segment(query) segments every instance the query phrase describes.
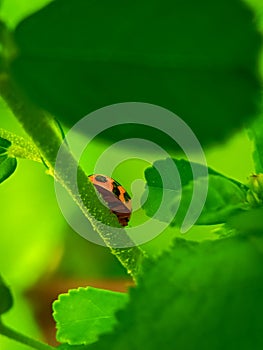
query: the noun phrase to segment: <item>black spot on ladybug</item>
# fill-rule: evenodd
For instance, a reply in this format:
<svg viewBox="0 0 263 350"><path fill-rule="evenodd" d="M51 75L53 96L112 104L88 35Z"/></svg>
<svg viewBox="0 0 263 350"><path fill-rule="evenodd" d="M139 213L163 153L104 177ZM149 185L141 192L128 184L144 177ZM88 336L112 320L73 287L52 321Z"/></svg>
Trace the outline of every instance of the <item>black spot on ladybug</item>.
<svg viewBox="0 0 263 350"><path fill-rule="evenodd" d="M119 197L121 193L120 192L120 191L118 187L121 186L115 181L112 182L113 187L112 192L118 197Z"/></svg>
<svg viewBox="0 0 263 350"><path fill-rule="evenodd" d="M127 192L126 191L123 195L126 202L128 202L131 198Z"/></svg>
<svg viewBox="0 0 263 350"><path fill-rule="evenodd" d="M115 186L122 186L118 181L114 180L113 182L117 185Z"/></svg>
<svg viewBox="0 0 263 350"><path fill-rule="evenodd" d="M94 178L99 182L106 183L108 181L106 177L101 175L98 175Z"/></svg>

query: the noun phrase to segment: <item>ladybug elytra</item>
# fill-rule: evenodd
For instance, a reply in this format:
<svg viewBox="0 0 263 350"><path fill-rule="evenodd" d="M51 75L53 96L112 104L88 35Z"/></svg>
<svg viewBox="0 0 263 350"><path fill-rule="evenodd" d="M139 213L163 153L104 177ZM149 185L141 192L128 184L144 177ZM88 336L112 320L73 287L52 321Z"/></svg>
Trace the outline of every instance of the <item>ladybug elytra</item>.
<svg viewBox="0 0 263 350"><path fill-rule="evenodd" d="M122 226L127 226L130 218L132 209L131 202L131 198L127 192L122 185L115 180L107 176L100 174L93 174L88 177L102 197L107 204L112 213L116 215L119 221Z"/></svg>

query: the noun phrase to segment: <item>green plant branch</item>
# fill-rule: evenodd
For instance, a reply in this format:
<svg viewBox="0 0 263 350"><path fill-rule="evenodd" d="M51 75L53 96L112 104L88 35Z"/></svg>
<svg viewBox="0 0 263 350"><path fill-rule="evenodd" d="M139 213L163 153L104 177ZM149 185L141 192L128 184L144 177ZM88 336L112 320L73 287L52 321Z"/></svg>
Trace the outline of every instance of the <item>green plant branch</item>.
<svg viewBox="0 0 263 350"><path fill-rule="evenodd" d="M24 335L15 331L8 327L4 325L0 318L0 334L9 338L17 342L21 343L30 347L37 350L47 350L56 349L53 347L48 345L31 338Z"/></svg>
<svg viewBox="0 0 263 350"><path fill-rule="evenodd" d="M38 162L42 162L41 156L38 149L34 144L34 143L29 141L22 137L15 134L4 129L0 128L0 137L1 137L11 142L13 144L9 147L7 152L9 157L22 158L35 161Z"/></svg>
<svg viewBox="0 0 263 350"><path fill-rule="evenodd" d="M0 77L0 93L35 144L45 163L49 169L49 172L68 192L106 244L116 256L131 275L135 278L138 272L141 261L144 256L142 251L139 247L123 248L113 248L115 239L114 230L104 227L120 227L118 220L101 202L97 196L94 187L83 170L79 167L69 149L62 141L61 135L52 116L41 110L27 99L6 73L2 73ZM59 149L62 154L63 164L56 164L56 160ZM124 231L122 237L123 243L132 243L130 239ZM77 191L73 175L76 168L79 187ZM100 217L104 218L102 224L95 219Z"/></svg>

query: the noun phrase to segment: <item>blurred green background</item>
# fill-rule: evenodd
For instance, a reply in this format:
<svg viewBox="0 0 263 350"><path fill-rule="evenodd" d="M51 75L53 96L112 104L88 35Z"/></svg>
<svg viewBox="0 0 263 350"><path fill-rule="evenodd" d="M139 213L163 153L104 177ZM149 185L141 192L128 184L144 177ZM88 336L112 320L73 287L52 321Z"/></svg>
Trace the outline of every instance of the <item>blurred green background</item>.
<svg viewBox="0 0 263 350"><path fill-rule="evenodd" d="M53 182L52 178L45 173L45 169L43 165L24 160L19 160L17 171L7 181L0 185L0 270L3 277L13 290L15 298L15 306L4 318L8 324L26 334L30 334L36 337L43 337L45 332L43 328L45 320L41 320L42 304L46 305L45 298L50 304L50 298L55 298L58 293L66 291L69 286L73 286L93 284L110 288L123 289L130 281L122 267L106 248L90 243L71 230L61 214L56 201ZM242 182L246 182L247 178L254 170L252 155L253 146L247 135L246 130L242 130L227 140L214 146L209 146L205 149L208 165L227 176L234 178ZM1 18L7 22L10 27L14 28L19 21L51 1L37 0L32 2L24 0L2 0L1 9ZM133 180L139 177L143 178L143 173L148 164L140 160L130 160L120 165L114 172L114 176L128 191L132 195L131 187ZM144 249L150 254L156 254L164 248L168 246L174 237L180 234L173 228L168 228L162 235L145 245ZM24 132L3 101L0 101L0 127L14 132L25 137ZM212 228L194 227L187 235L187 239L198 239L201 230L204 237L213 239L217 237L215 233L217 226ZM12 342L0 336L0 350L21 350L27 347ZM97 157L105 148L105 143L96 142L89 154L94 158L89 160L90 164L96 161ZM263 4L261 0L250 0L249 2L254 8L259 19L263 17ZM140 210L131 221L131 225L143 219L144 213ZM147 152L139 154L147 158ZM86 159L85 155L82 160L85 166ZM114 287L110 281L117 281ZM51 314L51 304L47 312ZM123 279L124 283L119 283L119 279ZM263 31L263 20L260 27Z"/></svg>

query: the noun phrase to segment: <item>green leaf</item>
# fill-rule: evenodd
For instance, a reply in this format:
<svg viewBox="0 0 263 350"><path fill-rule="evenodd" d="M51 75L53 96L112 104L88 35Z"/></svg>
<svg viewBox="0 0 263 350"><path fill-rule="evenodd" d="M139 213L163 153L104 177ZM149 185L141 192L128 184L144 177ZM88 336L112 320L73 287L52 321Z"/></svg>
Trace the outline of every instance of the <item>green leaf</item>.
<svg viewBox="0 0 263 350"><path fill-rule="evenodd" d="M15 158L1 157L0 158L0 183L7 179L9 177L13 174L15 170L17 165L17 161Z"/></svg>
<svg viewBox="0 0 263 350"><path fill-rule="evenodd" d="M255 167L255 171L258 173L263 173L263 115L262 115L252 124L249 130L249 134L254 144L253 160L254 160Z"/></svg>
<svg viewBox="0 0 263 350"><path fill-rule="evenodd" d="M196 173L202 173L201 171L204 166L196 163L191 163L183 159L173 159L180 175L181 183L177 184L169 172L169 164L168 159L154 162L152 167L145 169L145 177L147 182L148 188L142 196L143 208L149 217L153 217L160 206L164 192L168 199L165 205L165 210L160 211L156 216L159 221L170 222L174 209L178 204L180 200L180 187L182 187L182 195L179 209L170 225L181 225L191 202L193 191L193 187L201 184L207 179L201 175L197 177L193 180L193 176L191 168L191 164L195 164ZM235 180L226 177L210 168L208 168L209 180L207 198L202 212L196 224L209 225L222 223L226 221L228 217L241 210L248 210L248 204L246 200L247 187ZM164 186L160 175L156 169L164 169L165 177L168 180Z"/></svg>
<svg viewBox="0 0 263 350"><path fill-rule="evenodd" d="M55 301L53 305L54 312L53 316L57 324L57 339L59 342L71 344L89 344L95 342L101 334L112 330L116 322L114 314L126 304L128 297L126 294L88 287L69 291L69 293L60 295L58 301Z"/></svg>
<svg viewBox="0 0 263 350"><path fill-rule="evenodd" d="M228 219L226 226L229 228L233 230L234 229L236 233L246 235L247 233L248 232L252 234L261 236L261 235L263 231L263 223L262 219L263 215L263 208L261 207L262 208L258 208L248 211L249 212L239 213Z"/></svg>
<svg viewBox="0 0 263 350"><path fill-rule="evenodd" d="M0 183L2 182L12 175L15 170L17 166L17 162L16 158L14 158L8 157L7 151L10 146L11 146L11 142L7 140L0 137Z"/></svg>
<svg viewBox="0 0 263 350"><path fill-rule="evenodd" d="M10 290L6 285L0 275L0 315L4 314L5 313L11 309L13 305L13 298Z"/></svg>
<svg viewBox="0 0 263 350"><path fill-rule="evenodd" d="M11 146L11 142L10 141L5 139L1 137L0 138L0 155L5 152L3 151L6 150Z"/></svg>
<svg viewBox="0 0 263 350"><path fill-rule="evenodd" d="M14 35L19 54L12 63L12 75L34 101L57 116L70 126L88 113L104 106L120 102L133 101L147 102L168 108L183 118L196 134L201 142L216 141L228 135L257 113L261 90L258 74L256 70L261 43L261 37L256 27L252 11L240 0L203 1L159 0L129 1L124 4L121 0L103 1L63 0L52 3L19 24ZM103 137L117 140L132 137L145 136L145 127L125 125L105 133ZM174 149L174 143L157 130L148 130L147 137Z"/></svg>
<svg viewBox="0 0 263 350"><path fill-rule="evenodd" d="M169 160L159 160L154 162L153 167L150 167L145 170L145 177L149 185L155 187L162 187L162 180L159 174L157 169L162 168L166 176L167 188L172 189L180 189L180 184L176 184L174 180L170 175L171 167ZM176 166L178 170L180 177L181 183L183 187L189 184L193 180L192 165L194 165L195 169L197 175L195 179L202 177L204 173L205 166L201 164L187 161L189 160L181 159L174 158L172 159ZM209 175L215 175L223 177L229 180L239 186L240 188L244 188L244 185L237 181L233 179L227 177L211 168L207 167Z"/></svg>
<svg viewBox="0 0 263 350"><path fill-rule="evenodd" d="M202 213L197 222L199 224L209 225L214 224L224 223L230 217L234 214L243 210L248 210L249 206L246 200L246 187L241 185L239 186L234 182L222 176L209 175L209 186L207 199Z"/></svg>
<svg viewBox="0 0 263 350"><path fill-rule="evenodd" d="M198 244L177 239L172 250L163 254L157 261L149 261L136 289L131 290L129 303L126 308L117 314L118 324L112 334L102 336L99 342L88 347L89 350L105 350L110 348L116 350L126 349L131 350L143 349L147 350L168 349L206 350L259 349L263 348L263 326L262 322L263 302L262 296L263 290L263 267L262 234L260 240L256 242L249 238L236 237Z"/></svg>
<svg viewBox="0 0 263 350"><path fill-rule="evenodd" d="M62 350L82 350L87 349L87 346L83 345L75 345L63 344L57 347L59 348L57 349Z"/></svg>

